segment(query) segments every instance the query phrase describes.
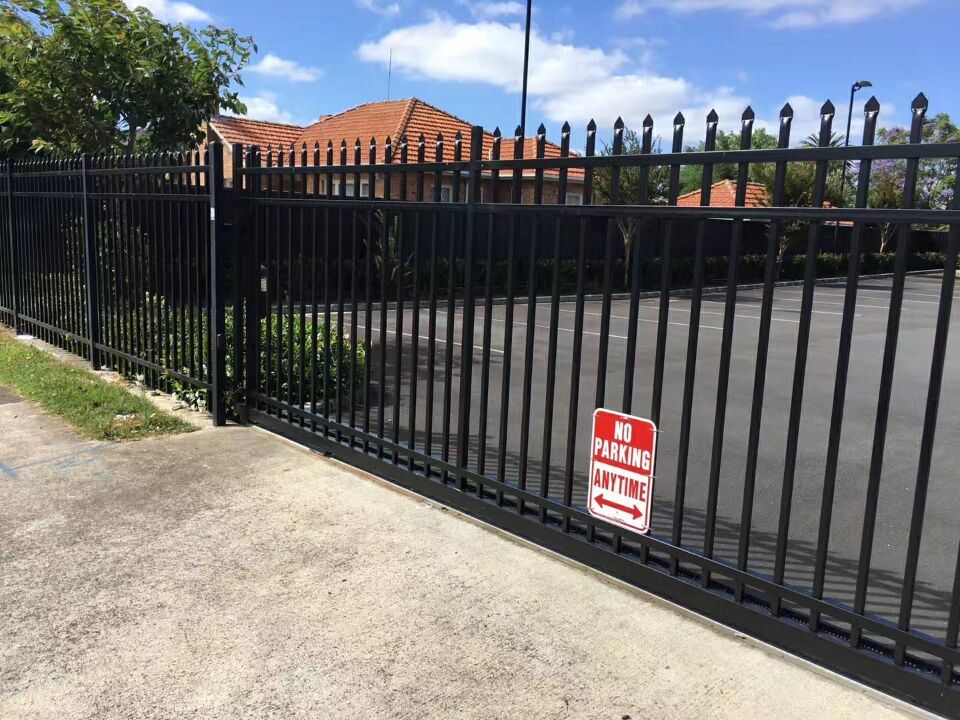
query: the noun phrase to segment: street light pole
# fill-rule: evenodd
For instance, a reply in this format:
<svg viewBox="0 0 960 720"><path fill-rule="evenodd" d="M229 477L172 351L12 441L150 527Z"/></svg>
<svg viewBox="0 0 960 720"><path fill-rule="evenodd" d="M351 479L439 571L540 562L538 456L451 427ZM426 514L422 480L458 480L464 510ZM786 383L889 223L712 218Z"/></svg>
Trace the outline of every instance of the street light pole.
<svg viewBox="0 0 960 720"><path fill-rule="evenodd" d="M848 114L848 118L844 140L844 147L849 147L854 99L856 92L863 88L872 87L872 83L866 80L854 82L851 87ZM845 159L843 163L841 176L840 195L839 199L842 205L844 199L843 195L845 188L847 169L847 162ZM839 220L835 225L835 234L834 241L837 242L839 231Z"/></svg>
<svg viewBox="0 0 960 720"><path fill-rule="evenodd" d="M521 131L521 137L525 137L527 97L530 41L532 6L532 0L527 0L526 13L526 23L522 88L521 113L520 125Z"/></svg>

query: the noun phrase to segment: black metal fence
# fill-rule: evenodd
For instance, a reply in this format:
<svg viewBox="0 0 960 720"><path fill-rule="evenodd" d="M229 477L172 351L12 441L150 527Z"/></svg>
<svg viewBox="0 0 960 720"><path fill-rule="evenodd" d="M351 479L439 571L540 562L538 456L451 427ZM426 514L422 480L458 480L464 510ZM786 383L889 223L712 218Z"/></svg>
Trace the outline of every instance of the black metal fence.
<svg viewBox="0 0 960 720"><path fill-rule="evenodd" d="M704 152L683 152L684 118L676 116L670 153L652 153L654 124L644 123L642 154L623 155L623 125L615 126L611 155L597 156L594 124L589 125L584 155L572 155L566 126L558 157L548 158L542 130L532 158L524 158L522 137L506 143L473 127L470 137L407 141L292 149L233 148L233 190L222 191L217 149L205 165L99 169L102 185L87 189L86 211L113 229L82 258L96 258L101 339L93 344L116 363L168 374L231 398L238 414L806 657L940 712L960 717L957 637L960 620L960 540L956 403L938 401L960 390L960 357L948 344L960 232L960 207L916 209L916 188L922 162L960 157L960 145L920 143L927 101L920 95L913 105L910 145L874 146L879 105L867 103L862 146L830 147L834 107L824 105L817 148L791 148L792 110L783 109L776 150L751 150L753 113L743 114L740 151L715 152L717 116L708 116ZM641 537L596 519L586 509L589 419L597 406L646 415L660 427L652 532ZM0 313L63 343L73 328L28 304L63 296L41 284L78 270L67 221L27 219L17 202L47 207L64 197L25 189L15 167L13 253L5 260ZM852 221L844 278L821 285L816 278L824 225ZM895 263L887 276L864 276L861 241L872 224L898 227ZM913 228L948 227L942 272L911 275ZM901 208L869 208L872 163L881 158L903 164ZM807 222L802 285L778 284L784 225ZM859 163L855 208L822 208L830 163ZM719 219L730 224L723 288L707 288L709 224ZM754 163L774 164L773 207L744 207L746 179ZM763 223L762 285L741 283L747 222ZM811 207L783 207L789 167L815 163ZM715 164L737 165L737 208L708 207ZM702 165L701 207L676 207L683 165ZM666 204L654 204L649 181L656 168L668 168ZM689 282L677 282L675 247L693 245ZM641 202L623 203L621 180L638 172ZM153 346L138 339L152 322L177 341ZM231 257L218 257L216 235L233 227ZM590 267L588 245L601 238L600 266ZM634 252L623 252L622 227L635 230ZM133 296L133 314L108 311ZM443 143L453 142L455 158L444 160ZM573 187L583 204L566 204ZM177 182L197 171L200 182Z"/></svg>
<svg viewBox="0 0 960 720"><path fill-rule="evenodd" d="M217 193L223 192L223 182L209 182L223 173L213 165L222 161L222 149L213 148L208 158L195 153L126 157L77 157L8 162L3 168L3 258L0 262L0 315L9 325L88 358L95 368L106 366L159 388L192 394L206 407L212 397L218 369L214 342L217 332L211 228Z"/></svg>

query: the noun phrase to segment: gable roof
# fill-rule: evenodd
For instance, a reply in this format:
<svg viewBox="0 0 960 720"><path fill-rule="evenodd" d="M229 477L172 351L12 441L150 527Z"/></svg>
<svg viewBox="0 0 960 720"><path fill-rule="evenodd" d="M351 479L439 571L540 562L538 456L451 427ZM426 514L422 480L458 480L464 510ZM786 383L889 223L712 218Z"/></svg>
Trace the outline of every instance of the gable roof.
<svg viewBox="0 0 960 720"><path fill-rule="evenodd" d="M384 142L389 138L394 148L394 162L399 162L399 143L405 134L408 142L408 162L416 162L417 144L420 134L424 136L426 162L436 161L436 143L438 135L442 135L444 140L442 160L448 162L454 160L454 143L457 132L461 133L462 160L469 159L471 148L471 123L417 98L410 99L366 103L334 115L324 117L306 128L294 142L298 148L305 144L310 150L318 143L322 153L326 153L328 142L334 146L334 164L339 164L341 143L345 141L348 149L348 162L352 163L355 141L360 138L363 164L368 162L370 141L376 139L379 162L383 162ZM493 133L483 131L482 157L490 158L494 141ZM505 137L501 144L501 158L513 159L512 138ZM524 158L535 157L536 138L527 137L524 142ZM545 150L546 158L560 157L560 147L548 141ZM569 175L571 179L583 177L583 169L571 169ZM546 171L545 176L556 176L558 171ZM532 176L534 171L528 170L523 175Z"/></svg>
<svg viewBox="0 0 960 720"><path fill-rule="evenodd" d="M711 184L710 207L736 207L737 182L727 179ZM746 187L744 207L765 207L770 205L770 196L767 188L763 183L747 182ZM677 205L681 207L701 206L701 193L699 189L677 197Z"/></svg>
<svg viewBox="0 0 960 720"><path fill-rule="evenodd" d="M225 142L231 145L239 143L244 146L257 145L264 148L268 145L277 146L286 146L295 141L304 129L297 125L256 120L235 116L219 115L211 118L208 125Z"/></svg>

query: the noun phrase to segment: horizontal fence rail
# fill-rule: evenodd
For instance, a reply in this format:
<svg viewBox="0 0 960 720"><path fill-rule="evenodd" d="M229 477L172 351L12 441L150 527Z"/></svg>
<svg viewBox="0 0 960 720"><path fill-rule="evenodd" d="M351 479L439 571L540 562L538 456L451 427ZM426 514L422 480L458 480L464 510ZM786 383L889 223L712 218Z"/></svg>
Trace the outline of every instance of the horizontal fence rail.
<svg viewBox="0 0 960 720"><path fill-rule="evenodd" d="M228 412L299 440L818 662L939 712L960 718L960 541L956 402L960 357L950 343L960 234L960 201L947 193L940 205L920 200L921 173L935 162L957 182L960 143L922 143L928 102L921 94L913 103L909 143L876 144L880 104L866 103L861 145L834 146L832 104L824 104L814 147L795 147L792 108L781 111L775 149L754 149L754 112L742 114L737 150L716 150L719 117L707 116L701 151L683 150L687 121L679 114L669 128L669 152L661 152L649 117L633 138L618 120L609 147L599 150L596 124L588 125L584 153L572 153L569 124L552 146L542 126L533 140L467 127L452 137L396 137L282 148L232 147L226 164L218 144L198 155L13 163L3 175L0 311L5 322L37 335L161 387L207 394L218 417ZM639 535L597 519L587 509L590 422L598 406L647 417L659 426L651 533ZM872 207L871 187L883 163L893 163L901 178L896 201ZM769 169L768 201L748 207L748 181L759 164ZM730 208L711 204L714 181L732 168L735 200ZM828 206L840 170L854 178L852 207ZM681 175L695 165L700 183L695 207L681 202ZM803 203L787 207L799 171L809 172Z"/></svg>

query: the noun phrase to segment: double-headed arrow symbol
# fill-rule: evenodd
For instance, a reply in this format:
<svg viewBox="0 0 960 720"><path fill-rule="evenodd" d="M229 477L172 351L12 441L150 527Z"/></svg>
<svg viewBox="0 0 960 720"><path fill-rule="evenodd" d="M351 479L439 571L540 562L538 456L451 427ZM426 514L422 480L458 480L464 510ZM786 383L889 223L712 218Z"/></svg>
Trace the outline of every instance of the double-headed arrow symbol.
<svg viewBox="0 0 960 720"><path fill-rule="evenodd" d="M643 512L634 504L632 508L620 504L605 498L601 493L593 500L602 508L605 506L630 514L633 519L637 519L643 516Z"/></svg>

